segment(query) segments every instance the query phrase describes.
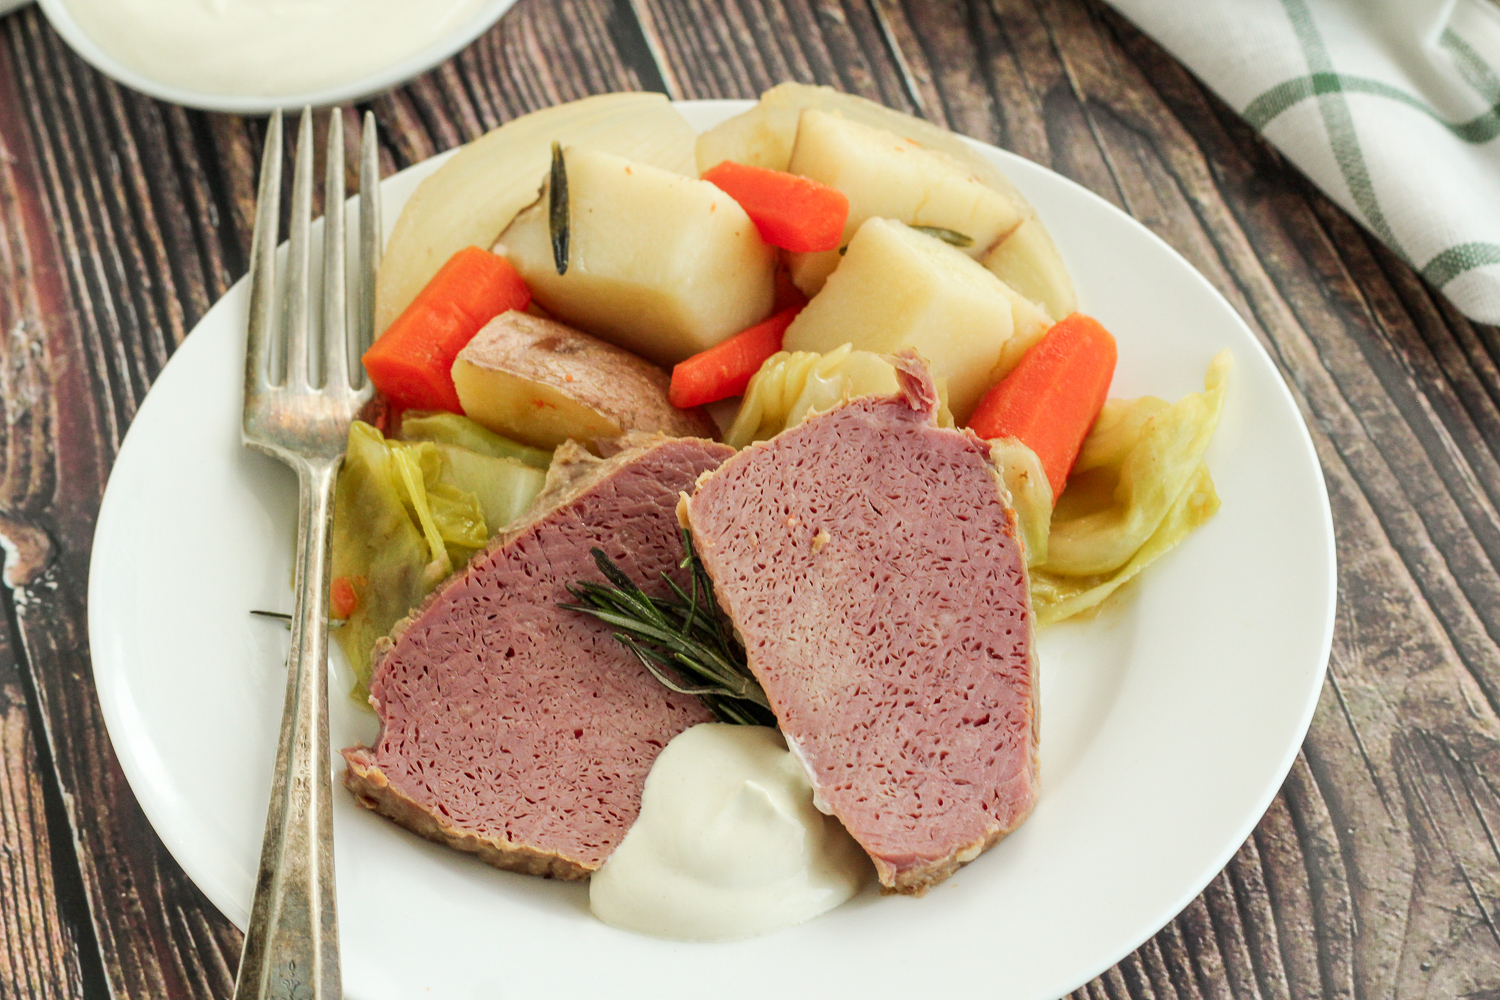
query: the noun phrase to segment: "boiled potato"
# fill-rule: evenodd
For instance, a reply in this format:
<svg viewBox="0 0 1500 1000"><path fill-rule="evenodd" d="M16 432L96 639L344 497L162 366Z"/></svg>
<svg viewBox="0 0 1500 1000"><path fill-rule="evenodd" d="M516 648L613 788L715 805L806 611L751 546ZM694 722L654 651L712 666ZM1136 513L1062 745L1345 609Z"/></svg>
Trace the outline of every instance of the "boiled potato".
<svg viewBox="0 0 1500 1000"><path fill-rule="evenodd" d="M677 436L713 437L714 425L701 410L678 410L668 402L669 375L661 369L628 352L556 322L510 310L488 323L459 354L451 372L466 416L496 433L541 448L553 448L570 438L586 444L617 437L628 430L657 431Z"/></svg>
<svg viewBox="0 0 1500 1000"><path fill-rule="evenodd" d="M836 113L847 119L888 131L956 159L987 185L1011 198L1027 220L1036 220L1035 210L996 166L959 135L931 123L832 88L785 82L765 92L753 108L699 135L696 148L699 173L727 159L783 171L789 166L802 112L809 108ZM1022 226L990 254L992 270L1027 297L1043 305L1055 321L1076 310L1077 304L1071 281L1043 224L1038 220Z"/></svg>
<svg viewBox="0 0 1500 1000"><path fill-rule="evenodd" d="M594 96L525 115L495 129L463 147L417 187L398 217L381 261L376 288L376 333L382 332L398 316L453 253L469 245L489 246L520 210L535 200L538 179L547 169L552 141L578 142L685 175L694 176L694 130L662 94L622 93Z"/></svg>
<svg viewBox="0 0 1500 1000"><path fill-rule="evenodd" d="M714 185L582 147L569 147L564 154L569 192L570 250L566 274L558 275L550 241L547 194L516 218L495 249L512 261L529 284L535 300L553 316L668 367L765 318L773 303L775 257L739 204Z"/></svg>
<svg viewBox="0 0 1500 1000"><path fill-rule="evenodd" d="M835 113L845 118L893 133L929 149L943 152L967 166L983 182L1022 206L1023 214L1030 217L1036 213L1007 177L960 135L926 121L854 95L839 92L830 87L788 82L766 90L753 108L701 134L697 140L697 161L700 174L718 163L728 160L785 171L791 157L801 113L809 108Z"/></svg>
<svg viewBox="0 0 1500 1000"><path fill-rule="evenodd" d="M926 149L893 133L810 108L802 112L788 171L840 190L849 198L849 213L841 243L846 243L866 219L879 216L914 225L947 229L972 240L964 252L978 260L1023 222L1022 206L977 178L965 165L943 153ZM825 252L789 254L788 263L793 280L804 294L815 295L842 259L836 249Z"/></svg>
<svg viewBox="0 0 1500 1000"><path fill-rule="evenodd" d="M990 383L990 376L1013 329L1012 301L1002 282L972 259L950 245L891 220L876 218L864 222L848 245L844 261L786 331L784 350L826 352L851 341L855 349L887 354L911 347L928 363L935 378L946 380L954 420L963 425Z"/></svg>
<svg viewBox="0 0 1500 1000"><path fill-rule="evenodd" d="M763 93L761 100L754 108L735 116L700 134L696 142L696 161L700 175L722 162L729 161L770 169L785 171L790 160L799 118L804 107L787 102L768 103L780 87Z"/></svg>
<svg viewBox="0 0 1500 1000"><path fill-rule="evenodd" d="M1011 307L1013 332L1002 348L1000 359L990 377L991 383L998 382L1014 369L1023 355L1043 337L1053 324L1051 317L1039 306L1002 281L1001 283Z"/></svg>
<svg viewBox="0 0 1500 1000"><path fill-rule="evenodd" d="M1077 299L1071 279L1049 234L1037 219L1029 219L1024 222L983 259L984 265L1022 295L1044 307L1053 320L1059 320L1077 310Z"/></svg>

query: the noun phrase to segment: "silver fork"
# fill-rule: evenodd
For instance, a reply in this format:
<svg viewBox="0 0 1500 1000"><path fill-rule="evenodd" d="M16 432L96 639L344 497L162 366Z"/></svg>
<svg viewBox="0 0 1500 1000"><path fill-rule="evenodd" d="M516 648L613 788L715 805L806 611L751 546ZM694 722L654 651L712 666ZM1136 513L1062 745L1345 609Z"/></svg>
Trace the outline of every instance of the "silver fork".
<svg viewBox="0 0 1500 1000"><path fill-rule="evenodd" d="M299 491L295 601L286 693L272 790L251 913L234 994L236 1000L291 997L336 1000L341 993L331 814L330 745L327 712L327 625L333 492L351 421L373 393L357 359L373 338L373 281L379 248L379 175L373 114L366 116L363 131L360 191L360 263L354 323L346 322L343 128L336 117L328 132L320 322L310 317L310 222L313 175L312 112L302 114L294 172L289 247L281 295L275 280L283 132L280 111L271 118L263 156L250 273L251 289L244 388L243 443L288 463L298 473Z"/></svg>

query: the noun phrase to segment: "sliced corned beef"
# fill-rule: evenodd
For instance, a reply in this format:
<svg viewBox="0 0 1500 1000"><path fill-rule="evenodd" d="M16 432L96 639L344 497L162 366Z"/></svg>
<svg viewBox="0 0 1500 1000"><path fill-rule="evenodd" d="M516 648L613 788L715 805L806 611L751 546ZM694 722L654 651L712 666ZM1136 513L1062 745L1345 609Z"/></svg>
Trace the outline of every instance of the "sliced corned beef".
<svg viewBox="0 0 1500 1000"><path fill-rule="evenodd" d="M749 664L765 689L785 735L808 769L820 806L839 818L872 858L886 890L919 894L998 841L1029 814L1037 795L1037 680L1027 576L1014 518L982 440L935 426L936 393L924 366L904 358L899 396L856 399L738 454L701 482L686 508L695 546L746 646Z"/></svg>
<svg viewBox="0 0 1500 1000"><path fill-rule="evenodd" d="M608 625L557 607L571 581L601 578L589 551L598 545L635 579L662 590L661 571L675 571L683 551L674 510L679 493L732 452L710 441L652 436L628 438L624 449L609 459L596 459L574 445L560 449L546 490L531 514L501 535L461 573L444 583L377 648L370 691L383 730L375 746L346 749L346 784L362 803L427 838L476 854L497 867L562 878L581 878L599 867L625 835L638 813L642 786L655 756L676 733L712 717L697 698L669 693L614 639Z"/></svg>

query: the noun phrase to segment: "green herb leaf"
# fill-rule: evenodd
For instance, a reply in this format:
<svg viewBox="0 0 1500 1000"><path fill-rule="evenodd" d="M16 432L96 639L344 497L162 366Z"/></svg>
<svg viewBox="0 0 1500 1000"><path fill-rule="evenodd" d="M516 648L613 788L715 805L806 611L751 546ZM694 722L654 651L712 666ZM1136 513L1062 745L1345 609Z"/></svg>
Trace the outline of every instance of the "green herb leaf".
<svg viewBox="0 0 1500 1000"><path fill-rule="evenodd" d="M552 144L552 154L549 184L549 228L555 268L559 276L564 275L569 265L570 224L568 184L564 157L561 144L555 140Z"/></svg>
<svg viewBox="0 0 1500 1000"><path fill-rule="evenodd" d="M686 590L665 573L661 574L672 596L655 598L647 594L597 546L591 552L608 585L582 580L567 587L575 602L560 604L561 608L591 615L616 628L616 637L662 685L675 692L700 697L722 722L751 725L776 725L767 698L748 667L745 652L713 596L711 581L695 554L688 532L681 532L686 555L679 567L689 571L690 589Z"/></svg>
<svg viewBox="0 0 1500 1000"><path fill-rule="evenodd" d="M909 225L910 228L943 241L959 248L967 248L974 245L974 238L963 233L941 227L914 225Z"/></svg>
<svg viewBox="0 0 1500 1000"><path fill-rule="evenodd" d="M291 614L258 609L251 609L249 614L280 621L289 629L292 627L293 622ZM345 620L331 617L327 619L329 630L340 628L345 624Z"/></svg>

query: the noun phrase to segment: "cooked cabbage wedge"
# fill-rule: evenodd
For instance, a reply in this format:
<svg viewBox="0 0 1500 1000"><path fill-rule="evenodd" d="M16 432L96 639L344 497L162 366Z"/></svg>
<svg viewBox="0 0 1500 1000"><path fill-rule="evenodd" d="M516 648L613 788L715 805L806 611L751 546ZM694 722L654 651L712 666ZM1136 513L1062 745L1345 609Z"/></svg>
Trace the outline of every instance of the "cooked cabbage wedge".
<svg viewBox="0 0 1500 1000"><path fill-rule="evenodd" d="M1019 531L1026 548L1027 566L1033 567L1046 562L1053 505L1052 489L1039 458L1033 451L1018 439L1012 437L991 440L991 460L1000 473L1017 517Z"/></svg>
<svg viewBox="0 0 1500 1000"><path fill-rule="evenodd" d="M493 432L466 417L447 412L410 410L403 414L400 426L400 438L407 441L429 441L439 444L456 446L478 454L498 458L515 459L545 473L551 463L552 455L550 451L521 444Z"/></svg>
<svg viewBox="0 0 1500 1000"><path fill-rule="evenodd" d="M825 353L807 351L778 353L766 360L749 384L734 422L722 440L735 449L769 438L804 421L810 415L824 411L844 401L866 395L895 395L899 390L895 369L885 357L846 344ZM939 385L940 403L939 422L948 427L954 424L947 407L945 386Z"/></svg>
<svg viewBox="0 0 1500 1000"><path fill-rule="evenodd" d="M545 482L546 472L512 458L489 456L461 447L445 444L435 444L442 458L441 481L475 497L482 512L486 528L485 541L528 509Z"/></svg>
<svg viewBox="0 0 1500 1000"><path fill-rule="evenodd" d="M1032 600L1039 624L1049 624L1090 610L1212 516L1220 504L1203 457L1221 414L1232 360L1226 350L1211 361L1202 393L1189 394L1172 405L1154 397L1108 401L1083 447L1067 485L1051 515L1045 558L1033 566L1031 576Z"/></svg>
<svg viewBox="0 0 1500 1000"><path fill-rule="evenodd" d="M354 668L357 681L351 696L361 703L367 702L371 655L376 642L440 582L485 545L491 534L523 512L541 489L546 473L511 457L486 454L444 442L388 440L370 424L355 422L350 429L346 455L335 495L331 575L349 581L355 596L355 607L334 635Z"/></svg>
<svg viewBox="0 0 1500 1000"><path fill-rule="evenodd" d="M1206 466L1199 464L1188 485L1173 503L1156 529L1125 565L1111 573L1082 577L1049 573L1045 567L1033 569L1030 576L1032 602L1039 625L1046 626L1096 608L1115 591L1138 575L1141 571L1212 517L1221 504Z"/></svg>

